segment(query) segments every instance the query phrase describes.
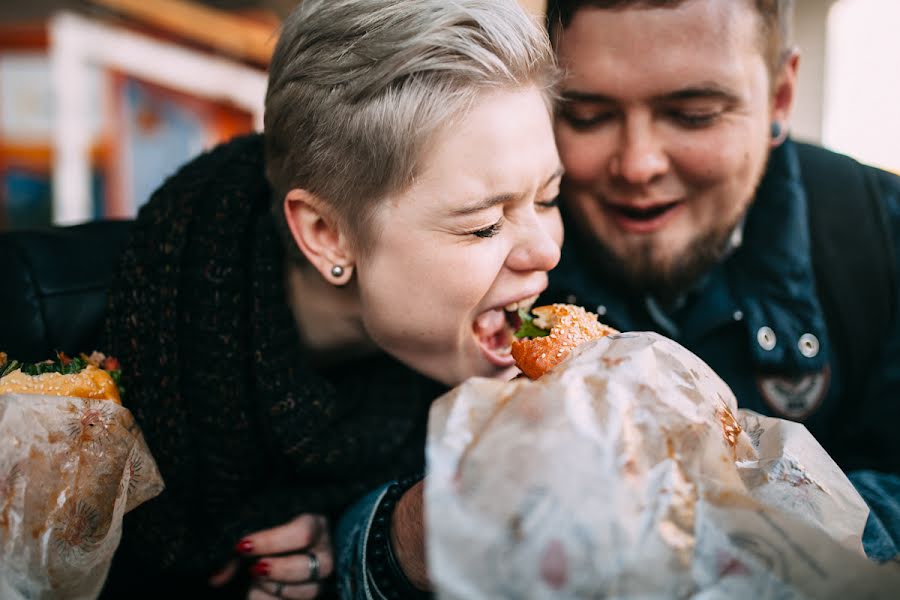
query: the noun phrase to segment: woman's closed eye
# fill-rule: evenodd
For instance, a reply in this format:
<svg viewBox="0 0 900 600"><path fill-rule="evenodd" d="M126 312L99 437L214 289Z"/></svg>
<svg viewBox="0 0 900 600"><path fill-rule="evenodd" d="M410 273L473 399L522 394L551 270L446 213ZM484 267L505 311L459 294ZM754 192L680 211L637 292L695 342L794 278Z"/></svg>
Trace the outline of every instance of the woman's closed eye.
<svg viewBox="0 0 900 600"><path fill-rule="evenodd" d="M545 209L549 209L558 207L559 203L559 194L548 200L538 201L537 200L536 205L540 208Z"/></svg>
<svg viewBox="0 0 900 600"><path fill-rule="evenodd" d="M479 238L490 238L498 234L502 227L503 219L501 218L496 222L488 226L478 230L469 233Z"/></svg>

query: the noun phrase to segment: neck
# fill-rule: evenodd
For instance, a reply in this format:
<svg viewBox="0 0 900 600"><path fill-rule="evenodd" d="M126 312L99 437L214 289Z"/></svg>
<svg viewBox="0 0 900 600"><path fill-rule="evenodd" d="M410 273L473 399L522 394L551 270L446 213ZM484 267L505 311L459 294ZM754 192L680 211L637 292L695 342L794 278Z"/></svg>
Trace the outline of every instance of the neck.
<svg viewBox="0 0 900 600"><path fill-rule="evenodd" d="M347 360L374 353L378 349L365 330L362 321L358 290L353 281L342 287L333 286L323 279L321 275L312 268L305 265L287 264L285 268L287 295L303 346L310 354L314 363L320 366L329 366Z"/></svg>

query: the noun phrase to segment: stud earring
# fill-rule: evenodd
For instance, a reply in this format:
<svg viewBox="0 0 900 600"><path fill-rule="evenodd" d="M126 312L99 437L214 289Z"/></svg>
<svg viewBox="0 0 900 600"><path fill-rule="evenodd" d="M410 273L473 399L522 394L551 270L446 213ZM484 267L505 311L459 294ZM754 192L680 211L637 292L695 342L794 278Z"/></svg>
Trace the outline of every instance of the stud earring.
<svg viewBox="0 0 900 600"><path fill-rule="evenodd" d="M338 265L334 265L331 269L331 275L335 277L335 278L339 278L343 276L344 272L344 268L342 266Z"/></svg>
<svg viewBox="0 0 900 600"><path fill-rule="evenodd" d="M781 122L776 121L771 124L770 135L773 140L779 139L782 134L783 128Z"/></svg>

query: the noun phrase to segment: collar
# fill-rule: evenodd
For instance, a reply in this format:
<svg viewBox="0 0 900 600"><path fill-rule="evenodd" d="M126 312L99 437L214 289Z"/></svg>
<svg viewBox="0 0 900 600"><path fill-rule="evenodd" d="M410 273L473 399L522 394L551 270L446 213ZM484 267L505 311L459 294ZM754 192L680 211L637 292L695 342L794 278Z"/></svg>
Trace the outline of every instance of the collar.
<svg viewBox="0 0 900 600"><path fill-rule="evenodd" d="M817 294L811 255L806 193L802 185L799 164L793 142L789 140L771 152L765 173L747 215L743 244L724 265L735 301L743 312L753 360L761 370L782 370L801 371L822 369L827 361L827 353L822 351L826 338L824 318Z"/></svg>
<svg viewBox="0 0 900 600"><path fill-rule="evenodd" d="M549 274L549 286L547 292L540 298L543 303L558 302L582 305L587 310L597 313L602 322L622 331L632 331L644 328L638 326L636 316L631 309L637 299L628 295L608 282L601 272L594 269L589 253L576 242L574 233L565 236L559 263ZM568 219L568 215L563 211L564 230L568 232L575 232L574 224Z"/></svg>
<svg viewBox="0 0 900 600"><path fill-rule="evenodd" d="M569 235L564 245L560 264L551 274L550 300L577 303L599 313L603 321L621 330L657 329L688 347L724 325L739 322L754 365L758 371L810 371L823 369L827 358L824 320L817 297L810 253L806 195L802 186L795 148L790 139L771 152L765 173L729 254L689 293L678 308L665 310L651 299L631 294L605 282L601 275L592 276L589 255ZM567 223L567 230L573 231L571 223Z"/></svg>

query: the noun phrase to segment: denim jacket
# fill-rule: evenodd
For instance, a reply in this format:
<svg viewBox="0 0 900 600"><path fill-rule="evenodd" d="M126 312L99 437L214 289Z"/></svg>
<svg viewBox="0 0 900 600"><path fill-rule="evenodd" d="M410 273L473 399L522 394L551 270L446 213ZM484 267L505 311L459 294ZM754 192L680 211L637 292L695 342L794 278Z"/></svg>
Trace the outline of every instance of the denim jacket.
<svg viewBox="0 0 900 600"><path fill-rule="evenodd" d="M376 509L379 503L390 485L387 483L367 495L350 508L342 517L336 529L334 542L335 564L335 574L339 598L343 600L385 600L385 596L381 594L371 577L367 567L366 552L368 537Z"/></svg>

